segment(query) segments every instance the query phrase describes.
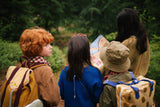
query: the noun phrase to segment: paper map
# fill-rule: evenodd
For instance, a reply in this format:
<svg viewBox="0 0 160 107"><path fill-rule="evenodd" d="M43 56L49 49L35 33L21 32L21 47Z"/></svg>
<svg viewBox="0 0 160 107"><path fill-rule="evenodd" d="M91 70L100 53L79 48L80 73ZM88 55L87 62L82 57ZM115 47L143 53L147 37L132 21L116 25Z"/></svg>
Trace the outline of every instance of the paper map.
<svg viewBox="0 0 160 107"><path fill-rule="evenodd" d="M99 49L102 47L106 46L109 42L101 35L100 35L91 43L90 47L91 61L92 65L98 68L100 68L103 64L100 58L99 57Z"/></svg>

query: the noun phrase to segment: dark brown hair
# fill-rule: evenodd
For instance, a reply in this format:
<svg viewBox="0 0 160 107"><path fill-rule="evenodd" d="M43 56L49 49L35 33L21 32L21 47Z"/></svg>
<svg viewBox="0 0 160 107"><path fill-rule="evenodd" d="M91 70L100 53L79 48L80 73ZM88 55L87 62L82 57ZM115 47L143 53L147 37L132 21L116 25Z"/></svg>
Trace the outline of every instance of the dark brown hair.
<svg viewBox="0 0 160 107"><path fill-rule="evenodd" d="M144 26L140 21L138 14L133 10L129 8L126 8L122 10L117 16L117 22L118 32L117 36L115 40L118 41L122 42L126 39L133 35L136 36L137 40L136 48L139 52L141 54L147 50L147 42L148 36L145 28L144 27Z"/></svg>
<svg viewBox="0 0 160 107"><path fill-rule="evenodd" d="M67 79L71 81L73 81L73 77L74 73L76 75L76 79L80 80L82 77L83 62L84 63L85 63L89 65L91 65L90 56L90 50L89 41L87 37L85 36L81 36L77 35L73 37L70 40L68 47L68 58L69 68L67 72Z"/></svg>

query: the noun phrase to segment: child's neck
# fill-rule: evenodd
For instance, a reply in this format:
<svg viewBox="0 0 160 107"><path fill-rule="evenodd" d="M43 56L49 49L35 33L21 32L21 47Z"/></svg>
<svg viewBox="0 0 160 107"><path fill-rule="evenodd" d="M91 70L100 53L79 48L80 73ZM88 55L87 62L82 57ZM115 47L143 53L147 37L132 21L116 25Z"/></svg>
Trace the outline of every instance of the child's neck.
<svg viewBox="0 0 160 107"><path fill-rule="evenodd" d="M84 62L83 64L83 68L87 67L88 65L88 64Z"/></svg>

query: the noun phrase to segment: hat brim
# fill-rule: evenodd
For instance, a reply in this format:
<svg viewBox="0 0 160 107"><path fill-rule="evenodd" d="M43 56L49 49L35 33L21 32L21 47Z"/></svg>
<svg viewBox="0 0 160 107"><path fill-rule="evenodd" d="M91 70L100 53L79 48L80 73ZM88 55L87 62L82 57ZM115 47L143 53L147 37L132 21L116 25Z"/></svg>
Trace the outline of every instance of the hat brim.
<svg viewBox="0 0 160 107"><path fill-rule="evenodd" d="M130 60L128 57L127 59L124 63L120 64L116 65L118 64L114 64L108 61L108 59L106 55L106 51L107 47L103 47L102 49L101 47L100 54L100 58L102 61L104 65L105 68L106 66L106 68L115 72L122 72L128 70L130 67Z"/></svg>

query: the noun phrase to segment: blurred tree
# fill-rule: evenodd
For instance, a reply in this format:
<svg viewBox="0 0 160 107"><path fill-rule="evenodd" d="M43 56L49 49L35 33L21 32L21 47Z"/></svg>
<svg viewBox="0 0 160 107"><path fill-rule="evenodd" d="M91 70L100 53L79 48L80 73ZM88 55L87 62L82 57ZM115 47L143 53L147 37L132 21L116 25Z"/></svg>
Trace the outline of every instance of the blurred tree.
<svg viewBox="0 0 160 107"><path fill-rule="evenodd" d="M0 37L4 39L15 41L17 41L18 40L21 33L26 28L33 26L39 26L44 28L52 32L53 33L52 27L53 28L58 32L58 28L59 26L63 26L75 32L87 33L88 34L91 41L95 39L99 34L106 35L117 30L116 25L116 17L119 12L124 8L126 8L126 7L135 9L139 14L149 33L149 35L155 34L160 35L160 22L159 24L160 16L160 12L159 14L160 6L157 5L160 4L160 0L136 0L132 1L124 0L38 0L40 1L32 0L3 0L5 1L1 1L0 8L1 9L0 14Z"/></svg>
<svg viewBox="0 0 160 107"><path fill-rule="evenodd" d="M90 38L92 40L93 40L100 34L104 35L112 32L116 31L116 16L119 10L120 10L126 5L122 5L121 6L120 1L114 0L91 0L91 4L90 2L85 8L83 8L80 14L81 15L82 15L85 20L85 26L87 30L88 31L92 32Z"/></svg>
<svg viewBox="0 0 160 107"><path fill-rule="evenodd" d="M150 36L152 36L152 34L158 34L156 35L160 36L160 29L159 31L160 27L160 11L159 13L160 9L160 5L159 7L160 1L160 0L145 0L144 5L145 7L143 8L147 11L144 11L144 15L143 19L145 22L145 24L148 30Z"/></svg>
<svg viewBox="0 0 160 107"><path fill-rule="evenodd" d="M37 25L51 31L51 28L56 28L56 31L58 31L58 27L60 22L63 18L64 10L64 4L62 3L65 3L61 0L39 0L37 3L37 0L30 0L31 6L32 4L33 10L34 20L33 20L36 24Z"/></svg>
<svg viewBox="0 0 160 107"><path fill-rule="evenodd" d="M160 5L160 0L137 0L131 1L125 0L120 0L123 1L123 4L128 2L129 3L133 2L131 3L133 4L129 6L132 8L133 8L139 13L141 20L144 24L147 30L150 37L151 39L152 37L153 36L151 35L156 34L160 36L160 22L159 24L160 16L160 8L159 3Z"/></svg>
<svg viewBox="0 0 160 107"><path fill-rule="evenodd" d="M3 39L14 41L20 40L19 39L19 37L23 30L28 27L31 26L32 26L30 19L31 15L30 7L28 6L29 4L29 0L25 0L21 1L17 0L2 0L0 6L0 11L1 9L0 14L0 37Z"/></svg>
<svg viewBox="0 0 160 107"><path fill-rule="evenodd" d="M65 0L67 1L63 0L61 1L63 1L64 9L64 14L63 15L64 19L60 20L62 21L62 26L69 28L67 27L69 27L72 22L73 24L73 20L76 20L78 18L79 14L79 12L81 9L80 5L77 3L82 3L80 2L79 2L76 0L77 1L73 0Z"/></svg>

